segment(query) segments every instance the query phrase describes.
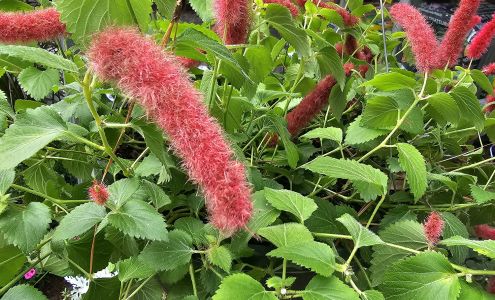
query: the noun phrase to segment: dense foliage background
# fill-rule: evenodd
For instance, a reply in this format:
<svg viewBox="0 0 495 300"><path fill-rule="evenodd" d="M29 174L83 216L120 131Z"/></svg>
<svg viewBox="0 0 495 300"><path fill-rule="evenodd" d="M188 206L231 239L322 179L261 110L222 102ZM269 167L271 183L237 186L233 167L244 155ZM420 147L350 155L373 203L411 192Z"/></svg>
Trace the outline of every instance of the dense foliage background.
<svg viewBox="0 0 495 300"><path fill-rule="evenodd" d="M491 78L469 66L437 69L427 73L401 69L396 55L401 53L408 64L414 66L414 56L404 32L393 31L388 9L358 0L348 0L345 7L359 22L350 27L342 11L308 2L291 12L286 6L253 1L248 42L226 45L213 29L215 22L214 0L189 0L202 24L177 22L180 13L175 0L60 0L39 1L43 8L55 6L68 33L43 43L0 43L0 293L1 299L196 299L437 299L493 299L485 290L486 281L494 274L495 242L476 238L474 226L493 223L495 192L492 142L495 138L495 120L479 100L494 92ZM188 176L180 157L169 149L170 138L145 114L145 109L111 83L100 80L91 70L86 53L94 35L108 26L134 26L181 59L209 111L221 125L238 161L246 166L254 211L246 228L235 233L220 231L209 222L203 194ZM336 85L322 90L326 106L310 123L295 131L287 130L286 115L330 73ZM0 10L31 11L33 7L17 0L0 0ZM440 240L434 241L422 223L432 211L441 216L432 227Z"/></svg>

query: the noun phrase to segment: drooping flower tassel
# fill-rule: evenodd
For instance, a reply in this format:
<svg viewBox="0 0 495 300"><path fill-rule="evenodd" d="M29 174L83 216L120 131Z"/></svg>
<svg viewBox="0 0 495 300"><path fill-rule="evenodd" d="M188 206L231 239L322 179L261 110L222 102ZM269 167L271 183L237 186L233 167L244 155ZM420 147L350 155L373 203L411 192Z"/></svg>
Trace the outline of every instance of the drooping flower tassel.
<svg viewBox="0 0 495 300"><path fill-rule="evenodd" d="M247 39L251 22L251 0L215 0L215 7L216 21L215 30L220 37L224 39L224 43L228 45L239 44L245 43Z"/></svg>
<svg viewBox="0 0 495 300"><path fill-rule="evenodd" d="M427 73L438 66L437 54L438 44L435 34L432 28L418 10L409 4L400 4L402 3L391 6L390 13L392 17L404 30L411 44L412 51L416 60L416 65L419 70Z"/></svg>
<svg viewBox="0 0 495 300"><path fill-rule="evenodd" d="M44 41L51 40L65 34L66 30L65 24L60 21L60 14L53 8L49 8L30 12L0 13L0 43L25 43L35 41Z"/></svg>
<svg viewBox="0 0 495 300"><path fill-rule="evenodd" d="M438 68L442 68L448 65L449 66L455 65L464 48L464 43L467 35L480 19L476 14L481 0L461 0L458 8L452 17L447 30L439 48L439 55Z"/></svg>
<svg viewBox="0 0 495 300"><path fill-rule="evenodd" d="M287 8L291 13L293 17L295 17L299 15L299 9L289 0L263 0L264 3L268 4L273 3L281 5Z"/></svg>
<svg viewBox="0 0 495 300"><path fill-rule="evenodd" d="M474 227L476 236L482 239L487 240L495 240L495 228L486 224L481 224L483 225L478 225Z"/></svg>
<svg viewBox="0 0 495 300"><path fill-rule="evenodd" d="M167 53L150 39L145 38L133 29L125 29L110 28L96 36L88 53L92 68L101 79L114 82L127 94L143 106L147 113L168 135L172 149L183 159L184 167L191 179L197 183L204 194L211 222L225 234L230 234L246 226L252 214L251 192L246 179L244 166L233 158L233 152L222 134L222 130L218 123L209 115L200 95L181 68L176 63L176 58Z"/></svg>
<svg viewBox="0 0 495 300"><path fill-rule="evenodd" d="M470 44L467 48L467 57L473 59L479 59L487 50L492 40L495 35L495 14L490 21L484 25L482 29L479 31Z"/></svg>
<svg viewBox="0 0 495 300"><path fill-rule="evenodd" d="M423 228L425 236L430 246L436 245L440 239L440 237L442 233L444 225L444 222L441 216L438 212L434 212L430 213L423 225Z"/></svg>

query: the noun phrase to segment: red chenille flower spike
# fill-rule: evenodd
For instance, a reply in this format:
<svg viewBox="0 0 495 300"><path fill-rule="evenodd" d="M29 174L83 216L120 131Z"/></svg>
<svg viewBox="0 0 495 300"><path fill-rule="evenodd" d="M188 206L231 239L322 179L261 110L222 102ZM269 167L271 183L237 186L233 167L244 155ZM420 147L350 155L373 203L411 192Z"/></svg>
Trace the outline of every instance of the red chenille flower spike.
<svg viewBox="0 0 495 300"><path fill-rule="evenodd" d="M125 29L110 28L96 36L88 53L92 67L98 76L102 79L116 83L118 87L143 106L149 117L155 121L168 135L172 149L183 159L184 167L191 179L199 185L205 196L207 207L212 224L225 234L230 234L245 227L252 214L251 191L247 181L244 165L234 159L234 154L222 133L222 128L209 114L200 94L195 88L182 68L176 64L176 58L162 49L151 40L142 36L134 29Z"/></svg>
<svg viewBox="0 0 495 300"><path fill-rule="evenodd" d="M424 233L427 240L430 245L434 245L438 243L439 240L443 230L444 224L444 222L441 216L438 212L433 212L431 213L430 213L425 222L423 226Z"/></svg>
<svg viewBox="0 0 495 300"><path fill-rule="evenodd" d="M281 5L289 9L293 17L297 17L295 16L299 15L299 9L289 0L263 0L264 3L268 4L273 3Z"/></svg>
<svg viewBox="0 0 495 300"><path fill-rule="evenodd" d="M251 22L251 0L215 0L215 7L216 21L215 30L220 37L224 39L225 44L229 45L236 44L242 44L246 42L248 35Z"/></svg>
<svg viewBox="0 0 495 300"><path fill-rule="evenodd" d="M495 63L492 63L484 67L483 68L483 73L488 76L491 75L495 75Z"/></svg>
<svg viewBox="0 0 495 300"><path fill-rule="evenodd" d="M88 193L91 200L92 200L97 204L102 206L105 204L109 197L109 193L105 184L101 183L96 180L94 180L92 186L88 189Z"/></svg>
<svg viewBox="0 0 495 300"><path fill-rule="evenodd" d="M66 33L66 27L60 20L60 14L53 7L48 9L38 10L30 12L0 13L0 42L5 43L25 43L35 41L44 41L51 40Z"/></svg>
<svg viewBox="0 0 495 300"><path fill-rule="evenodd" d="M482 239L489 240L495 240L495 228L486 224L481 224L483 225L478 225L474 227L476 236Z"/></svg>
<svg viewBox="0 0 495 300"><path fill-rule="evenodd" d="M479 59L487 50L492 40L495 35L495 18L492 17L492 20L485 24L481 30L477 34L467 48L467 56L472 59Z"/></svg>

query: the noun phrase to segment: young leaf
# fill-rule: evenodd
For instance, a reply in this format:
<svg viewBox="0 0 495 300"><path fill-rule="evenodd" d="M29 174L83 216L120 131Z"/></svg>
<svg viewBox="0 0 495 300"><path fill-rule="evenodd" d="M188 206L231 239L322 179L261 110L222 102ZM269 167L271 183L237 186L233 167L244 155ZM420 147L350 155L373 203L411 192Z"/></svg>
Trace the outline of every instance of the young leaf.
<svg viewBox="0 0 495 300"><path fill-rule="evenodd" d="M0 216L0 231L8 242L20 248L23 252L27 253L33 249L41 240L46 233L51 220L51 210L45 205L38 202L30 202L25 208L19 209L10 209Z"/></svg>
<svg viewBox="0 0 495 300"><path fill-rule="evenodd" d="M77 65L71 61L63 58L62 56L54 54L50 52L40 48L17 45L6 45L0 44L0 55L5 55L14 58L23 60L23 61L41 65L50 68L63 70L77 73L78 69Z"/></svg>
<svg viewBox="0 0 495 300"><path fill-rule="evenodd" d="M290 43L298 53L300 57L307 57L310 55L311 49L309 45L307 36L306 32L302 29L295 26L296 23L294 22L288 9L282 6L278 5L269 4L267 8L266 13L265 19L268 23L270 25L278 31L282 37Z"/></svg>
<svg viewBox="0 0 495 300"><path fill-rule="evenodd" d="M193 252L192 245L192 238L186 233L179 230L173 230L168 235L168 241L154 241L144 248L142 252L139 256L140 259L156 271L170 270L189 263Z"/></svg>
<svg viewBox="0 0 495 300"><path fill-rule="evenodd" d="M108 26L125 25L138 25L145 32L151 10L151 2L148 0L60 0L57 4L57 9L61 15L61 20L67 25L67 31L71 33L71 38L80 43L87 43L94 33L98 32Z"/></svg>
<svg viewBox="0 0 495 300"><path fill-rule="evenodd" d="M389 268L384 277L384 281L381 286L381 290L387 299L394 300L406 300L427 299L446 300L457 299L461 287L457 274L446 257L439 253L435 252L425 252L401 261Z"/></svg>
<svg viewBox="0 0 495 300"><path fill-rule="evenodd" d="M367 246L371 246L384 243L375 233L374 233L360 224L358 221L348 214L344 214L344 215L337 219L337 221L341 222L348 230L352 237L355 244L355 248L358 248Z"/></svg>
<svg viewBox="0 0 495 300"><path fill-rule="evenodd" d="M40 100L47 96L52 90L52 87L58 83L59 79L59 72L54 69L48 69L43 71L33 67L30 67L25 69L19 74L18 79L21 86L24 90L36 100Z"/></svg>
<svg viewBox="0 0 495 300"><path fill-rule="evenodd" d="M409 221L401 221L391 224L378 234L384 242L393 243L408 248L419 250L427 247L428 245L423 232L423 226L419 222L407 220ZM410 251L394 248L384 245L377 245L373 247L373 252L370 269L372 274L371 278L374 287L382 282L385 271L394 263L412 254Z"/></svg>
<svg viewBox="0 0 495 300"><path fill-rule="evenodd" d="M416 85L416 81L412 78L397 72L393 72L389 73L385 73L377 75L371 80L364 83L363 85L368 86L373 86L381 90L386 91L390 91L402 89L407 88L414 88Z"/></svg>
<svg viewBox="0 0 495 300"><path fill-rule="evenodd" d="M109 213L108 218L109 224L110 224L122 232L132 237L147 239L151 240L166 241L168 238L165 220L164 220L162 215L157 212L153 207L144 201L136 200L132 200L127 202L117 210Z"/></svg>
<svg viewBox="0 0 495 300"><path fill-rule="evenodd" d="M459 108L462 113L460 118L471 124L473 124L479 131L483 130L484 126L485 118L481 108L481 106L476 96L467 88L463 86L459 86L452 91L451 94L456 102Z"/></svg>
<svg viewBox="0 0 495 300"><path fill-rule="evenodd" d="M311 280L308 284L305 289L302 293L303 300L346 300L358 300L361 298L359 296L352 288L345 284L335 276L327 277L316 275Z"/></svg>
<svg viewBox="0 0 495 300"><path fill-rule="evenodd" d="M262 228L258 230L258 234L268 240L273 244L278 247L280 247L292 245L307 241L313 241L313 237L311 233L304 225L296 223L286 223L278 225Z"/></svg>
<svg viewBox="0 0 495 300"><path fill-rule="evenodd" d="M352 160L338 159L327 157L319 157L304 166L304 168L316 173L322 174L334 178L346 179L356 183L363 183L368 184L370 188L374 188L375 191L381 195L383 195L387 188L388 177L381 171L370 166Z"/></svg>
<svg viewBox="0 0 495 300"><path fill-rule="evenodd" d="M386 135L390 131L388 130L376 129L368 128L361 126L362 114L352 122L347 129L345 140L345 143L349 145L360 145L378 138L378 137Z"/></svg>
<svg viewBox="0 0 495 300"><path fill-rule="evenodd" d="M219 267L226 272L230 272L231 267L232 263L232 256L230 252L226 247L222 246L213 246L213 247L209 249L207 253L207 257L210 263Z"/></svg>
<svg viewBox="0 0 495 300"><path fill-rule="evenodd" d="M307 268L323 276L330 276L333 272L335 268L335 255L332 249L326 244L313 241L307 241L301 243L288 246L284 246L271 251L267 255L269 256L287 259L294 263Z"/></svg>
<svg viewBox="0 0 495 300"><path fill-rule="evenodd" d="M495 240L480 240L482 241L474 240L470 240L466 238L459 236L455 236L450 238L442 240L440 243L447 246L464 246L468 247L481 254L491 258L495 260Z"/></svg>
<svg viewBox="0 0 495 300"><path fill-rule="evenodd" d="M265 188L265 195L268 202L274 207L280 210L289 212L290 213L297 217L300 222L303 222L310 217L313 212L318 208L313 199L308 198L303 196L299 193L287 190L274 190L269 188Z"/></svg>
<svg viewBox="0 0 495 300"><path fill-rule="evenodd" d="M48 298L42 293L38 290L32 286L27 284L23 284L15 286L13 288L9 289L5 295L0 299L5 300L17 300L21 299L26 300L48 300Z"/></svg>
<svg viewBox="0 0 495 300"><path fill-rule="evenodd" d="M403 143L398 143L397 146L399 153L399 162L402 167L406 172L406 177L409 184L411 190L414 195L416 200L422 197L426 190L427 186L427 177L426 164L424 159L420 152L413 146L409 144Z"/></svg>
<svg viewBox="0 0 495 300"><path fill-rule="evenodd" d="M62 219L60 223L55 230L53 237L53 241L69 239L82 234L100 222L104 219L106 215L106 211L105 207L96 204L92 202L80 205L76 207L68 214Z"/></svg>
<svg viewBox="0 0 495 300"><path fill-rule="evenodd" d="M0 169L11 169L15 167L24 160L32 156L45 146L65 133L68 130L66 124L59 115L48 107L41 107L36 109L27 111L26 113L19 116L14 124L13 124L6 130L4 135L0 139L0 153L2 153L2 159L0 162Z"/></svg>
<svg viewBox="0 0 495 300"><path fill-rule="evenodd" d="M277 297L273 293L266 291L262 285L259 282L248 275L239 273L224 278L219 288L211 299L216 300L246 299L255 300L277 300Z"/></svg>
<svg viewBox="0 0 495 300"><path fill-rule="evenodd" d="M301 139L305 138L306 139L316 139L316 138L333 140L334 141L340 144L342 143L343 134L341 129L340 128L332 127L328 127L324 128L317 128L310 131L306 133L300 137Z"/></svg>

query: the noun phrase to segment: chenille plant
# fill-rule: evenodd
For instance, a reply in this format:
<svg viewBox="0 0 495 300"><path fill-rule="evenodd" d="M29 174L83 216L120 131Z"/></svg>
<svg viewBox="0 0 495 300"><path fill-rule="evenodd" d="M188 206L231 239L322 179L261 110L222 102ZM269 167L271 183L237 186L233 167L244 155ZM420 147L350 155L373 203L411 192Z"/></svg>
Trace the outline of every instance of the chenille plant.
<svg viewBox="0 0 495 300"><path fill-rule="evenodd" d="M440 39L417 9L407 4L366 4L361 0L347 0L343 6L324 0L42 0L36 8L19 0L0 1L0 240L0 299L119 299L200 299L409 300L495 299L495 146L494 81L495 64L474 69L495 35L495 19L487 23L473 39L469 33L481 20L476 14L481 0L461 0L444 37ZM198 22L190 23L191 7Z"/></svg>

